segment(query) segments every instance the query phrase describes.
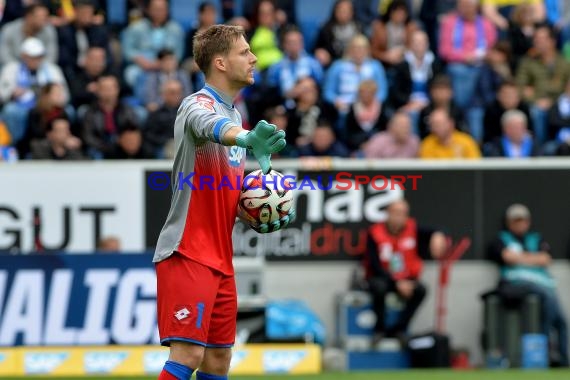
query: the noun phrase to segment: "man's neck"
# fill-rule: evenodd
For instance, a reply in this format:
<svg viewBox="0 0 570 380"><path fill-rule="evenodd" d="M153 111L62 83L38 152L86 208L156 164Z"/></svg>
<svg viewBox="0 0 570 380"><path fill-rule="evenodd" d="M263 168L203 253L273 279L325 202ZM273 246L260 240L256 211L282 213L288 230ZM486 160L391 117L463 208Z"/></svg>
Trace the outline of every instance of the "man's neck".
<svg viewBox="0 0 570 380"><path fill-rule="evenodd" d="M108 112L114 111L118 103L117 101L111 100L101 100L99 103L101 108L105 111Z"/></svg>
<svg viewBox="0 0 570 380"><path fill-rule="evenodd" d="M28 24L24 21L23 26L23 34L28 37L33 36L35 35L37 31L32 26Z"/></svg>
<svg viewBox="0 0 570 380"><path fill-rule="evenodd" d="M227 96L231 97L231 99L235 99L242 88L234 88L227 80L215 78L209 78L206 82L206 84L213 88L217 91Z"/></svg>

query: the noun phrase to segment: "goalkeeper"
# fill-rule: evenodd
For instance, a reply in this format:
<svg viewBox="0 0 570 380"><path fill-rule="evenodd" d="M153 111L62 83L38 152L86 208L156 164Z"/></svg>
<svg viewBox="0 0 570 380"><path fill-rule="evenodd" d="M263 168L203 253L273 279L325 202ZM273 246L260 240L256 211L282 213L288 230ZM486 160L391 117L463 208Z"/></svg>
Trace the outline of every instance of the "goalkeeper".
<svg viewBox="0 0 570 380"><path fill-rule="evenodd" d="M157 243L154 259L157 276L157 302L158 324L161 344L170 347L170 356L159 376L160 380L189 380L196 369L197 380L227 379L236 330L237 298L232 260L233 250L231 237L236 215L240 189L201 189L193 191L187 187L179 189L175 174L171 207ZM261 120L252 131L243 130L240 113L231 103L241 89L254 83L253 73L257 59L251 51L241 28L233 26L215 25L195 36L193 53L197 64L206 76L206 87L184 99L178 112L174 133L176 149L173 173L194 173L196 179L204 175L213 177L218 184L224 177L243 178L246 149L251 149L265 175L271 170L270 156L285 147L285 133ZM294 215L292 210L289 215L271 225L264 226L264 232L275 231L286 227Z"/></svg>

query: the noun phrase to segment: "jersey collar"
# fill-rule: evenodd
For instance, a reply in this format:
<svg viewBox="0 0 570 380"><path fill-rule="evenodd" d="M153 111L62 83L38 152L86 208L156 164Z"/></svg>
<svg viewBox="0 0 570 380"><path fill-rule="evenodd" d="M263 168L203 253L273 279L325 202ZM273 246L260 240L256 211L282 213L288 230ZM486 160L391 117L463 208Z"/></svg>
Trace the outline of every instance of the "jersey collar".
<svg viewBox="0 0 570 380"><path fill-rule="evenodd" d="M227 95L216 89L210 85L206 84L203 89L208 92L214 97L216 101L224 105L229 108L234 108L233 101L231 97Z"/></svg>

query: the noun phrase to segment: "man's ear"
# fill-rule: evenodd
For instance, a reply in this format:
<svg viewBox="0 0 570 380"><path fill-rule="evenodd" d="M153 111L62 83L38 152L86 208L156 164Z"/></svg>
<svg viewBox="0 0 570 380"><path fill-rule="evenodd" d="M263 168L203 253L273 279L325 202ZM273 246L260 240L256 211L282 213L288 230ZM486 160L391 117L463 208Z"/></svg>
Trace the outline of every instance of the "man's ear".
<svg viewBox="0 0 570 380"><path fill-rule="evenodd" d="M214 58L214 67L219 70L224 72L227 71L226 61L223 56L219 55Z"/></svg>

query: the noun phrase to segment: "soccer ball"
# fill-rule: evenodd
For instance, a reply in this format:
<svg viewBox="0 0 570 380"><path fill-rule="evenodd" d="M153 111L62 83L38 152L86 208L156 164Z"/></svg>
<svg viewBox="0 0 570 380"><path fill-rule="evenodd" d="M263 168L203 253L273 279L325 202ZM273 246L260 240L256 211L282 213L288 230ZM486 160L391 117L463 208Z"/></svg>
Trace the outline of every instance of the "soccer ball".
<svg viewBox="0 0 570 380"><path fill-rule="evenodd" d="M279 172L272 170L265 176L261 170L256 170L245 177L243 181L238 206L238 216L241 221L256 231L261 233L260 226L264 223L270 225L270 230L266 232L273 232L271 229L271 223L278 220L287 215L292 205L292 200L293 196L292 187L285 177Z"/></svg>

